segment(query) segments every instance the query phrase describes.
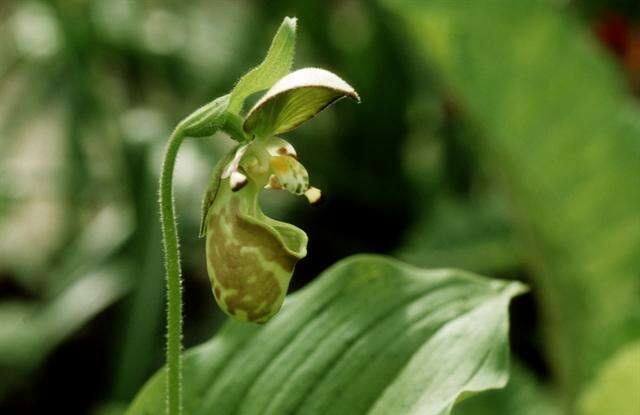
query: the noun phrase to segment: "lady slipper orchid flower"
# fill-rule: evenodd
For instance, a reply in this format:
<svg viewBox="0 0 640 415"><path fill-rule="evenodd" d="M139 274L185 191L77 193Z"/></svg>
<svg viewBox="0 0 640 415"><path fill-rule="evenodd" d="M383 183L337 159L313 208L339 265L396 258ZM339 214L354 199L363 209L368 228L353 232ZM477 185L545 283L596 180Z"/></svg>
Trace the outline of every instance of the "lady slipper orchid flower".
<svg viewBox="0 0 640 415"><path fill-rule="evenodd" d="M348 96L359 102L359 97L352 87L333 73L317 68L307 68L290 73L295 45L296 19L287 17L281 24L262 63L243 76L229 94L219 97L195 111L178 124L167 142L159 183L159 206L165 256L167 299L167 414L182 414L182 285L178 236L173 194L173 174L179 149L185 138L211 136L220 129L239 142L214 168L209 188L205 194L200 234L206 237L206 260L215 300L227 314L240 320L264 323L281 308L296 262L306 256L307 236L303 231L290 224L269 218L260 209L257 196L262 188L282 189L307 198L311 204L319 203L322 196L320 190L310 186L308 172L299 161L292 145L277 136L293 130L336 101ZM266 93L244 116L242 110L247 97L267 89Z"/></svg>
<svg viewBox="0 0 640 415"><path fill-rule="evenodd" d="M266 188L285 190L295 195L305 196L311 205L318 204L322 198L321 190L310 186L308 172L298 160L294 146L277 135L292 131L333 103L345 97L359 101L359 97L353 88L335 74L319 68L304 68L288 74L275 83L248 112L242 123L242 131L247 137L217 164L213 172L210 187L205 196L201 232L201 236L206 236L206 261L215 299L225 313L241 320L264 323L281 308L296 262L306 256L307 236L304 231L290 224L269 218L261 211L258 201L259 190Z"/></svg>

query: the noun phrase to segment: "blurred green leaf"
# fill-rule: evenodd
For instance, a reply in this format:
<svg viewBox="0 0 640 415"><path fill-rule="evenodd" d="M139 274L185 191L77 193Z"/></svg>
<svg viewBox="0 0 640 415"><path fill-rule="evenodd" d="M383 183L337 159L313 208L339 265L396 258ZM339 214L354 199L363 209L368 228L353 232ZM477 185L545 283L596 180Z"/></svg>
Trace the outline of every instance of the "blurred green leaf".
<svg viewBox="0 0 640 415"><path fill-rule="evenodd" d="M436 201L432 209L427 209L413 226L403 246L398 252L399 258L419 267L454 267L479 272L495 272L516 268L520 263L521 255L518 251L510 225L505 219L505 213L502 205L496 201L486 198L472 201L462 200L451 197L442 197Z"/></svg>
<svg viewBox="0 0 640 415"><path fill-rule="evenodd" d="M547 353L557 373L569 406L600 363L613 351L640 332L640 280L637 273L640 268L640 126L637 108L632 108L620 75L606 57L592 46L593 42L571 18L560 13L548 3L531 0L516 2L462 2L385 0L391 9L401 15L418 51L438 68L445 82L461 97L469 115L484 131L480 147L487 164L498 173L511 200L527 262L540 287L544 320L549 348Z"/></svg>
<svg viewBox="0 0 640 415"><path fill-rule="evenodd" d="M10 369L13 376L0 376L0 399L16 383L33 368L38 366L47 355L62 342L72 335L94 317L123 296L128 291L129 283L121 276L122 272L121 266L109 266L89 273L78 280L50 302L41 307L28 302L4 302L0 304L0 367Z"/></svg>
<svg viewBox="0 0 640 415"><path fill-rule="evenodd" d="M604 364L594 382L585 390L579 402L580 415L599 415L603 414L634 415L640 411L640 340L625 346L608 360Z"/></svg>
<svg viewBox="0 0 640 415"><path fill-rule="evenodd" d="M243 105L246 98L255 93L269 88L282 77L289 73L292 65L295 49L296 25L298 21L294 18L286 17L283 21L272 41L271 45L263 62L257 67L253 69L241 78L236 85L231 93L228 110L230 113L239 114L242 110Z"/></svg>
<svg viewBox="0 0 640 415"><path fill-rule="evenodd" d="M91 273L91 271L112 258L124 245L133 232L133 221L132 212L125 206L114 203L94 209L91 219L87 221L74 238L66 247L59 265L50 271L50 277L47 296L56 296L80 279Z"/></svg>
<svg viewBox="0 0 640 415"><path fill-rule="evenodd" d="M503 386L508 379L507 310L510 299L524 290L523 284L491 280L456 270L420 270L383 257L360 255L340 262L298 293L269 324L261 327L231 321L209 342L186 353L184 364L185 412L193 415L214 413L280 414L284 413L317 414L411 414L448 414L458 396ZM129 415L162 413L165 401L165 371L160 371L142 390L128 411Z"/></svg>
<svg viewBox="0 0 640 415"><path fill-rule="evenodd" d="M5 180L1 172L0 174L0 223L6 219L11 208L15 206L17 201L17 197L12 194L10 190L6 188Z"/></svg>
<svg viewBox="0 0 640 415"><path fill-rule="evenodd" d="M521 366L516 364L511 369L509 382L504 389L490 391L463 401L454 408L453 415L497 415L501 414L510 415L560 415L561 412L553 400L550 391L540 385L530 372Z"/></svg>

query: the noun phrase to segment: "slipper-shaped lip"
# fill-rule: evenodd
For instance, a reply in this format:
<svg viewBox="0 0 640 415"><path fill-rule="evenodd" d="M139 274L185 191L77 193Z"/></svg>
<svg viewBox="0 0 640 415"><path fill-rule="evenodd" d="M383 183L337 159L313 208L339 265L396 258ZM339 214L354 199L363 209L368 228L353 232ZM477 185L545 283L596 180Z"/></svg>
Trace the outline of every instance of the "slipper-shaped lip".
<svg viewBox="0 0 640 415"><path fill-rule="evenodd" d="M273 85L253 107L246 116L243 127L244 131L262 137L266 137L291 131L315 116L331 104L347 96L360 103L360 98L352 86L333 73L319 68L304 68L286 75Z"/></svg>
<svg viewBox="0 0 640 415"><path fill-rule="evenodd" d="M243 220L261 227L270 232L278 241L287 254L299 260L303 258L307 255L307 250L308 236L303 230L291 224L273 219L264 215L259 215L262 217L256 217L246 213L240 213L239 215ZM297 246L291 246L285 239L282 232L285 229L294 234L297 241Z"/></svg>

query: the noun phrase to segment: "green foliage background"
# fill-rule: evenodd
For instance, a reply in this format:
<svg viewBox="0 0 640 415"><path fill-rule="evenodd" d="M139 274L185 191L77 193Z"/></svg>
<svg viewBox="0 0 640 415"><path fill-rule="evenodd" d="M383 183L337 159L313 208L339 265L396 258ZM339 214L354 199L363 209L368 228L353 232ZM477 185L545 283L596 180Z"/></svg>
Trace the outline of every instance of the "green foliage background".
<svg viewBox="0 0 640 415"><path fill-rule="evenodd" d="M630 34L640 30L640 11L633 1L412 1L404 0L309 2L83 0L79 1L8 1L0 4L0 400L1 413L39 413L60 408L70 413L121 414L141 386L163 364L163 276L156 203L156 185L164 142L174 124L199 106L227 92L241 74L258 63L283 16L298 16L298 48L294 67L317 66L333 70L356 87L364 102L358 106L340 105L289 136L317 185L328 195L328 203L317 211L285 195L266 194L263 203L268 213L296 224L310 235L309 257L298 265L292 287L301 288L336 261L356 252L386 253L423 268L456 267L494 277L525 281L531 292L515 299L511 310L512 378L506 389L463 400L454 414L631 414L639 412L640 374L633 369L640 359L640 117L634 90L639 69L606 48L594 32L622 16ZM233 144L221 135L214 140L191 140L182 149L175 181L186 283L186 346L194 346L212 337L225 320L212 301L198 230L200 202L212 165Z"/></svg>

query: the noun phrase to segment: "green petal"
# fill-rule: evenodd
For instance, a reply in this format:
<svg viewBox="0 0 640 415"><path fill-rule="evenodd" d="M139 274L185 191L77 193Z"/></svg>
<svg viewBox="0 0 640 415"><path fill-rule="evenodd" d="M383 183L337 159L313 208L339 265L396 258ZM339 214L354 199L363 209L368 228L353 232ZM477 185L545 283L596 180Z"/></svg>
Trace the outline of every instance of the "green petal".
<svg viewBox="0 0 640 415"><path fill-rule="evenodd" d="M359 102L359 96L351 86L335 74L319 68L304 68L291 73L278 81L255 105L248 114L244 124L244 130L260 137L265 137L290 131L316 115L334 102L344 97L349 97Z"/></svg>
<svg viewBox="0 0 640 415"><path fill-rule="evenodd" d="M209 186L204 195L201 210L201 221L199 233L199 237L204 237L206 232L206 223L210 209L217 195L221 180L221 176L226 166L233 158L240 145L237 145L218 161L212 172Z"/></svg>
<svg viewBox="0 0 640 415"><path fill-rule="evenodd" d="M309 176L307 171L304 166L293 157L285 155L281 155L270 158L270 169L276 181L276 186L270 186L273 188L281 188L295 195L302 195L309 189Z"/></svg>

